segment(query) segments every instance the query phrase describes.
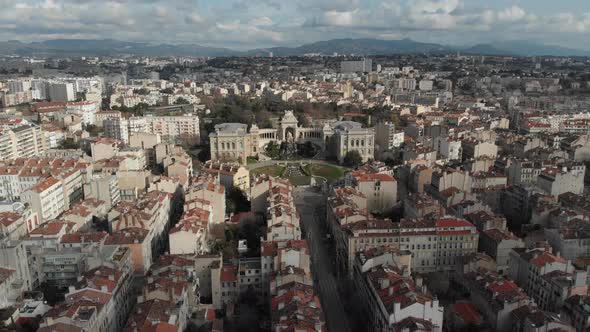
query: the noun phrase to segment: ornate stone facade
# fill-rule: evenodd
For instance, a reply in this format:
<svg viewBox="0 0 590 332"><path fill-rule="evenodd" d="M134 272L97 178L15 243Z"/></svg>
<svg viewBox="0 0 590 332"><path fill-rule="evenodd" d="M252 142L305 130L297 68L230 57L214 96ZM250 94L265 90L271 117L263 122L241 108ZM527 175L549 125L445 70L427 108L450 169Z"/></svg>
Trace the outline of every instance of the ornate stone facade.
<svg viewBox="0 0 590 332"><path fill-rule="evenodd" d="M300 127L293 111L287 110L281 120L278 128L262 129L253 124L248 132L247 124L233 123L225 123L214 126L216 130L209 135L212 160L236 161L246 163L247 157L254 157L263 152L265 147L272 141L279 144L283 142L292 143L302 143L311 142L328 156L334 157L341 163L348 152L354 150L358 151L364 161L372 159L374 154L374 130L370 128L363 128L360 123L349 121L334 121L327 123L322 127Z"/></svg>

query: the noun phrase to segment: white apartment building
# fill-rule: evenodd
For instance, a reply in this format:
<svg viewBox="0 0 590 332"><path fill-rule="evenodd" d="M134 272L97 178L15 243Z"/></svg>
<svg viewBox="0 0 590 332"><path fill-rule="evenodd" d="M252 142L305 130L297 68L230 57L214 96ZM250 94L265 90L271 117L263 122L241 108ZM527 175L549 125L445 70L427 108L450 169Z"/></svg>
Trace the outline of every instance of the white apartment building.
<svg viewBox="0 0 590 332"><path fill-rule="evenodd" d="M585 165L582 163L573 163L569 165L564 165L561 167L556 167L543 170L537 178L537 186L545 192L555 197L567 192L569 192L580 195L584 192L584 180L586 169Z"/></svg>
<svg viewBox="0 0 590 332"><path fill-rule="evenodd" d="M18 158L26 158L38 156L45 152L46 146L45 138L43 134L42 130L39 126L31 124L22 124L24 125L5 127L0 131L0 160L10 160Z"/></svg>
<svg viewBox="0 0 590 332"><path fill-rule="evenodd" d="M121 118L116 117L108 118L103 120L103 124L104 132L105 137L111 138L123 141L123 142L128 143L129 141L129 124L128 120Z"/></svg>
<svg viewBox="0 0 590 332"><path fill-rule="evenodd" d="M151 133L159 134L164 138L179 139L182 141L190 142L192 144L199 144L200 140L200 122L198 116L189 114L178 116L155 116L149 115L145 117L148 124L148 128L151 128Z"/></svg>
<svg viewBox="0 0 590 332"><path fill-rule="evenodd" d="M443 331L443 316L444 310L435 297L422 291L419 285L410 277L408 271L402 271L402 267L398 267L392 262L375 263L368 271L361 271L361 267L369 260L361 252L355 272L356 287L361 293L361 297L366 305L366 312L370 317L369 322L371 331L381 332L404 331L403 326L407 323L412 321L423 327L423 330L437 332Z"/></svg>
<svg viewBox="0 0 590 332"><path fill-rule="evenodd" d="M74 89L74 85L71 83L61 83L53 82L48 85L48 96L51 101L76 101L76 93Z"/></svg>
<svg viewBox="0 0 590 332"><path fill-rule="evenodd" d="M438 153L439 159L454 160L460 160L462 156L462 145L460 140L449 137L437 136L434 140L434 147Z"/></svg>
<svg viewBox="0 0 590 332"><path fill-rule="evenodd" d="M99 102L94 102L86 101L84 102L70 102L66 103L66 112L80 115L82 119L82 124L87 125L94 125L96 122L96 114L99 110L100 104Z"/></svg>
<svg viewBox="0 0 590 332"><path fill-rule="evenodd" d="M397 132L394 123L384 122L386 123L380 123L375 126L375 143L378 147L380 152L392 150L399 147L403 144L404 140L404 132L401 130Z"/></svg>
<svg viewBox="0 0 590 332"><path fill-rule="evenodd" d="M22 194L21 198L24 203L28 203L32 211L37 213L41 222L44 222L58 217L64 210L65 205L64 194L64 188L61 181L58 179L53 177L49 177L44 180Z"/></svg>

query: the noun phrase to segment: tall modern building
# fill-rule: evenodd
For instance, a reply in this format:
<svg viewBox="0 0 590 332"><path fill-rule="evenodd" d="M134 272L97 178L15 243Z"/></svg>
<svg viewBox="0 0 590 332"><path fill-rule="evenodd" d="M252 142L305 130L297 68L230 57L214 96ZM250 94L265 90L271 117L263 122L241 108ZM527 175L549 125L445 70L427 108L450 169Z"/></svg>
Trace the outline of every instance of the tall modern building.
<svg viewBox="0 0 590 332"><path fill-rule="evenodd" d="M372 59L368 58L363 58L363 60L355 61L342 61L341 64L341 72L343 73L366 72L371 72L372 70Z"/></svg>
<svg viewBox="0 0 590 332"><path fill-rule="evenodd" d="M52 101L73 101L77 98L74 90L74 85L71 83L53 83L48 86L48 98Z"/></svg>
<svg viewBox="0 0 590 332"><path fill-rule="evenodd" d="M123 142L128 143L129 141L129 125L128 120L121 118L116 117L106 118L108 119L103 120L104 133L105 137L111 138L123 141Z"/></svg>
<svg viewBox="0 0 590 332"><path fill-rule="evenodd" d="M42 130L39 126L32 124L26 124L10 128L5 128L0 131L0 160L10 160L18 158L27 158L41 155L46 150L46 142Z"/></svg>

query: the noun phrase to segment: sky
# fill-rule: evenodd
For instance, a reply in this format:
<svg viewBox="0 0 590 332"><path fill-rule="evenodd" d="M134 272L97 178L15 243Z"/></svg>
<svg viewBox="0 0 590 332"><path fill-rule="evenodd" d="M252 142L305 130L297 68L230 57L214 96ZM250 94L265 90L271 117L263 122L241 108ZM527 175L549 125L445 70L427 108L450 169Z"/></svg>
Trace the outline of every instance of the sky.
<svg viewBox="0 0 590 332"><path fill-rule="evenodd" d="M455 45L468 45L501 41L523 40L590 50L590 0L522 0L518 1L496 0L191 0L0 0L0 40L35 41L66 38L101 39L165 43L191 43L209 46L243 49L277 46L296 46L311 42L336 38L363 38L396 39L409 38L419 41Z"/></svg>

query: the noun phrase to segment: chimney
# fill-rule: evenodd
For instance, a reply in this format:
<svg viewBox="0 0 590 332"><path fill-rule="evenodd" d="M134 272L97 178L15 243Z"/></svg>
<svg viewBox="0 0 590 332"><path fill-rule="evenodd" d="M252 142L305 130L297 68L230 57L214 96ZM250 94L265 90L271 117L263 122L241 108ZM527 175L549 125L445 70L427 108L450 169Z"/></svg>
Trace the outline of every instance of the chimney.
<svg viewBox="0 0 590 332"><path fill-rule="evenodd" d="M108 287L106 285L102 285L101 287L101 291L107 293L108 293Z"/></svg>
<svg viewBox="0 0 590 332"><path fill-rule="evenodd" d="M388 295L391 296L393 295L393 286L390 286L388 289Z"/></svg>
<svg viewBox="0 0 590 332"><path fill-rule="evenodd" d="M115 279L113 274L110 274L108 277L109 280L114 281Z"/></svg>
<svg viewBox="0 0 590 332"><path fill-rule="evenodd" d="M69 286L68 289L68 294L72 293L76 290L75 286Z"/></svg>

